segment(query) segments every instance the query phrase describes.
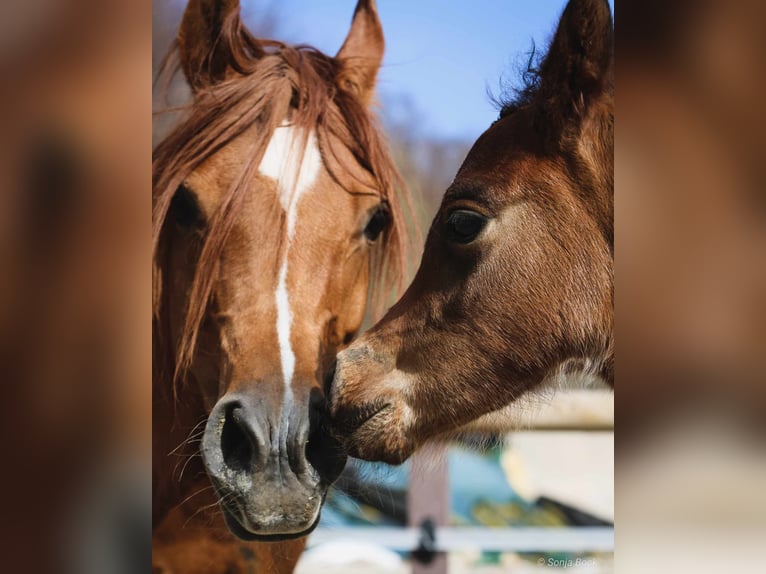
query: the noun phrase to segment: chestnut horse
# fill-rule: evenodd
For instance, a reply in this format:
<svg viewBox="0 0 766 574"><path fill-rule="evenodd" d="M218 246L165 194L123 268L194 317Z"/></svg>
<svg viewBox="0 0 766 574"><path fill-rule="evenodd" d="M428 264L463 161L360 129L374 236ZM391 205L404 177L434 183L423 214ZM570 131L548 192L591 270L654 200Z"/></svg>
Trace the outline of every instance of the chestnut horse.
<svg viewBox="0 0 766 574"><path fill-rule="evenodd" d="M543 388L543 382L583 373L613 385L613 22L606 0L571 0L565 9L546 56L514 99L504 103L500 116L474 144L450 187L430 228L421 265L409 289L380 322L338 355L330 402L334 428L350 455L397 464L404 460L429 437L448 432Z"/></svg>
<svg viewBox="0 0 766 574"><path fill-rule="evenodd" d="M312 49L253 38L241 23L238 1L190 0L183 17L174 53L195 95L184 120L156 149L153 158L154 379L153 384L153 561L155 572L292 572L307 535L316 526L326 491L345 465L345 455L327 431L323 383L337 352L357 334L371 300L385 298L399 279L406 254L403 205L398 194L399 179L369 108L385 44L374 1L359 0L348 36L335 58Z"/></svg>

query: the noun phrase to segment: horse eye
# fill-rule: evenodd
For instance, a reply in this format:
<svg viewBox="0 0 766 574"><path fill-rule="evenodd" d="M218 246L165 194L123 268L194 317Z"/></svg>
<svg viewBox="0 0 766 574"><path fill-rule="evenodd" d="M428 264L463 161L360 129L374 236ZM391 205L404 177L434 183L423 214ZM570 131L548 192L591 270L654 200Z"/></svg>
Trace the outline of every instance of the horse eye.
<svg viewBox="0 0 766 574"><path fill-rule="evenodd" d="M381 205L375 211L368 222L364 230L364 234L367 239L372 242L376 241L380 234L389 226L391 218L389 210L385 205Z"/></svg>
<svg viewBox="0 0 766 574"><path fill-rule="evenodd" d="M462 244L467 244L471 242L476 238L486 225L488 218L476 212L467 210L455 210L448 215L446 222L446 235L448 240Z"/></svg>
<svg viewBox="0 0 766 574"><path fill-rule="evenodd" d="M185 186L181 185L171 201L170 209L178 225L185 228L198 227L202 225L204 219L200 208L194 193Z"/></svg>

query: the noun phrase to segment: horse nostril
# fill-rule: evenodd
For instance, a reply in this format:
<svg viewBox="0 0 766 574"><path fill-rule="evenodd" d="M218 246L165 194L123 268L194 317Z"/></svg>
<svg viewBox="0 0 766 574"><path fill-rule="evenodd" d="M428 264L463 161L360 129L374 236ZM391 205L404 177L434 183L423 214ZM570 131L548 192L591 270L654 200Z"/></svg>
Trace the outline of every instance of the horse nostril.
<svg viewBox="0 0 766 574"><path fill-rule="evenodd" d="M315 429L309 436L305 448L305 459L316 471L323 480L332 483L339 475L345 465L346 460L346 456L339 442L329 434L328 430L323 425Z"/></svg>
<svg viewBox="0 0 766 574"><path fill-rule="evenodd" d="M335 376L337 365L337 359L335 359L325 375L324 382L324 394L329 400L331 396L331 390L333 381Z"/></svg>
<svg viewBox="0 0 766 574"><path fill-rule="evenodd" d="M244 417L244 410L239 405L232 405L226 412L224 423L221 434L221 448L224 464L232 470L237 471L248 471L252 470L255 454L256 444L251 431Z"/></svg>
<svg viewBox="0 0 766 574"><path fill-rule="evenodd" d="M329 433L327 414L327 403L319 388L314 388L311 393L309 403L309 433L305 448L305 459L318 473L324 480L331 482L335 480L345 464L346 457L340 445Z"/></svg>

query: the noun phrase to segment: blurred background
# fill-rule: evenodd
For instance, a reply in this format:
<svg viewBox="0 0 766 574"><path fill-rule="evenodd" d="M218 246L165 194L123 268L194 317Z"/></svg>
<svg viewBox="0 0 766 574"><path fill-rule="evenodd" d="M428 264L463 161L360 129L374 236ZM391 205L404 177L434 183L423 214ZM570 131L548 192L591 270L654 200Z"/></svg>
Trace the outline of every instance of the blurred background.
<svg viewBox="0 0 766 574"><path fill-rule="evenodd" d="M173 34L181 7L174 3L142 0L33 0L0 4L0 363L4 379L2 569L9 572L147 572L150 565L149 494L150 412L150 166L151 145L166 131L170 114L150 115L166 105L152 97L153 69ZM616 270L617 390L614 398L619 421L615 454L617 552L613 562L585 563L586 568L613 568L619 572L759 571L766 531L766 454L763 439L766 412L765 8L759 0L622 0L617 27ZM472 141L495 118L486 87L495 92L500 78L512 81L533 40L541 47L555 22L563 2L379 2L389 49L380 84L380 111L408 182L423 194L427 221ZM354 1L312 3L311 19L298 17L291 1L255 3L246 20L257 33L312 44L333 54L342 41ZM513 489L499 515L539 503L542 495L575 505L564 490L555 490L543 479L559 475L564 485L576 472L566 457L557 470L532 462L535 454L551 451L517 437L494 455L500 462L486 476ZM508 572L511 558L469 554L458 566ZM554 455L541 456L547 466L566 455L577 458L583 446L559 443ZM523 461L529 481L513 478L516 456ZM591 506L592 515L609 519L607 504ZM176 86L169 104L184 102L184 86ZM534 561L519 559L512 567L535 568ZM602 464L605 457L583 453L584 458ZM386 473L362 470L370 480ZM469 507L479 517L487 506Z"/></svg>

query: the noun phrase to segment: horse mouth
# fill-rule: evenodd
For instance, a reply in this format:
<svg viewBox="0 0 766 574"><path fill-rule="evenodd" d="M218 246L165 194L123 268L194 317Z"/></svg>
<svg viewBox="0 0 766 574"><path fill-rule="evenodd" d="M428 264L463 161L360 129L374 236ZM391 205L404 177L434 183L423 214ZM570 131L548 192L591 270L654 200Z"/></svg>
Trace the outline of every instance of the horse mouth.
<svg viewBox="0 0 766 574"><path fill-rule="evenodd" d="M391 407L391 403L380 401L377 401L357 407L340 407L334 415L332 424L333 432L340 440L345 441L360 430L377 416Z"/></svg>
<svg viewBox="0 0 766 574"><path fill-rule="evenodd" d="M345 450L349 456L370 461L380 461L390 465L399 465L411 455L414 450L414 444L403 426L401 411L396 403L378 401L353 408L341 407L334 415L332 425L334 434L342 443Z"/></svg>
<svg viewBox="0 0 766 574"><path fill-rule="evenodd" d="M288 533L280 533L270 534L256 533L245 527L236 516L236 513L231 510L225 505L221 504L222 509L225 522L231 533L238 538L244 541L276 542L296 539L306 537L315 529L319 522L321 512L318 512L316 517L311 525L303 531Z"/></svg>

